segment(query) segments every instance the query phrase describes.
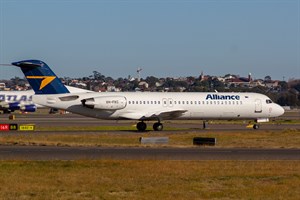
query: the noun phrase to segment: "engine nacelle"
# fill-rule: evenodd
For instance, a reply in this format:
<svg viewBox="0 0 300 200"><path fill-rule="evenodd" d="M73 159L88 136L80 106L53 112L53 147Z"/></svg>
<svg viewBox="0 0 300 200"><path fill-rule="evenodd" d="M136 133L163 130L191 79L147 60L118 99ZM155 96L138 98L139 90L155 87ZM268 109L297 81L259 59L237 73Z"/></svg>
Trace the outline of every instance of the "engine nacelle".
<svg viewBox="0 0 300 200"><path fill-rule="evenodd" d="M8 109L12 111L19 110L20 108L20 103L18 102L12 102L14 103L9 103L8 105Z"/></svg>
<svg viewBox="0 0 300 200"><path fill-rule="evenodd" d="M93 109L110 110L119 110L125 108L127 103L126 98L121 96L107 96L103 97L99 97L84 99L81 101L83 106Z"/></svg>
<svg viewBox="0 0 300 200"><path fill-rule="evenodd" d="M21 106L21 109L19 109L25 112L35 112L36 110L36 105L32 104L27 105Z"/></svg>

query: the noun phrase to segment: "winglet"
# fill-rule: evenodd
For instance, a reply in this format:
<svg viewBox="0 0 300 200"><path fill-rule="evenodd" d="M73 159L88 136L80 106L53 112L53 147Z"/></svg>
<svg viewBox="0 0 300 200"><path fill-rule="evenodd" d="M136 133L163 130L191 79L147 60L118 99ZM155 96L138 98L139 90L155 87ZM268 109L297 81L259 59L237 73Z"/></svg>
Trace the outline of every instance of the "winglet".
<svg viewBox="0 0 300 200"><path fill-rule="evenodd" d="M35 92L35 94L56 94L69 93L69 91L60 80L49 67L47 64L39 60L23 60L25 61L13 62L12 65L22 68L21 69L28 81L31 86Z"/></svg>

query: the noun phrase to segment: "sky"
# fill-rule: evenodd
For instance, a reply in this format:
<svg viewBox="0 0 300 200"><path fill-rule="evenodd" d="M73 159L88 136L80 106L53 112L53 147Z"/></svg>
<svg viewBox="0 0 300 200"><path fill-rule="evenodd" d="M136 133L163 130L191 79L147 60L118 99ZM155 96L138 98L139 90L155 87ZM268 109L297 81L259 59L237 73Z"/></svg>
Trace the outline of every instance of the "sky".
<svg viewBox="0 0 300 200"><path fill-rule="evenodd" d="M129 76L137 77L136 68L142 68L141 77L153 76L160 77L174 77L199 76L201 72L208 75L224 76L226 74L236 74L247 78L249 72L255 78L263 78L267 76L279 80L300 79L300 0L191 0L187 1L171 0L130 0L124 1L108 0L0 0L0 63L4 64L27 59L38 59L47 63L58 76L76 78L92 75L95 70L106 76L127 78ZM9 79L16 76L25 77L17 67L9 66L0 66L0 79Z"/></svg>

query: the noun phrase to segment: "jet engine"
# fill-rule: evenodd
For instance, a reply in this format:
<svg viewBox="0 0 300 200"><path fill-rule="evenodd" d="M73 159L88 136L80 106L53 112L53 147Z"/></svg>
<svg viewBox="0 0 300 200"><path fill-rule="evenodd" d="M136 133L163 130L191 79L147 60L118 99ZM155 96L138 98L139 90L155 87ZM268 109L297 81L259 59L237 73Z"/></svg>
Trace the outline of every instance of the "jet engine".
<svg viewBox="0 0 300 200"><path fill-rule="evenodd" d="M12 103L8 103L8 106L5 107L9 108L7 109L11 111L20 110L26 112L35 112L36 110L36 105L34 104L23 104L19 102L14 102Z"/></svg>
<svg viewBox="0 0 300 200"><path fill-rule="evenodd" d="M20 103L18 102L12 102L14 103L9 103L8 105L8 109L12 111L19 110L20 108Z"/></svg>
<svg viewBox="0 0 300 200"><path fill-rule="evenodd" d="M83 106L91 109L110 110L119 110L125 108L127 102L125 97L119 96L107 96L103 97L97 97L85 99L81 100Z"/></svg>
<svg viewBox="0 0 300 200"><path fill-rule="evenodd" d="M24 105L20 107L20 110L26 112L35 112L36 110L36 105L32 104L28 104L30 105Z"/></svg>

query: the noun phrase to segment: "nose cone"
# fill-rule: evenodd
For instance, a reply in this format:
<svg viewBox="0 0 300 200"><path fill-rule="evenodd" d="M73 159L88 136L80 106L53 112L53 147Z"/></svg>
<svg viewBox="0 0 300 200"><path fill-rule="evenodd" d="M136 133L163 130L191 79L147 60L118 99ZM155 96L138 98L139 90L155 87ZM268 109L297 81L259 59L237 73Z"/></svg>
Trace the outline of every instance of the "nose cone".
<svg viewBox="0 0 300 200"><path fill-rule="evenodd" d="M285 111L284 110L280 105L277 105L276 107L276 111L274 112L276 116L277 117L283 115Z"/></svg>

